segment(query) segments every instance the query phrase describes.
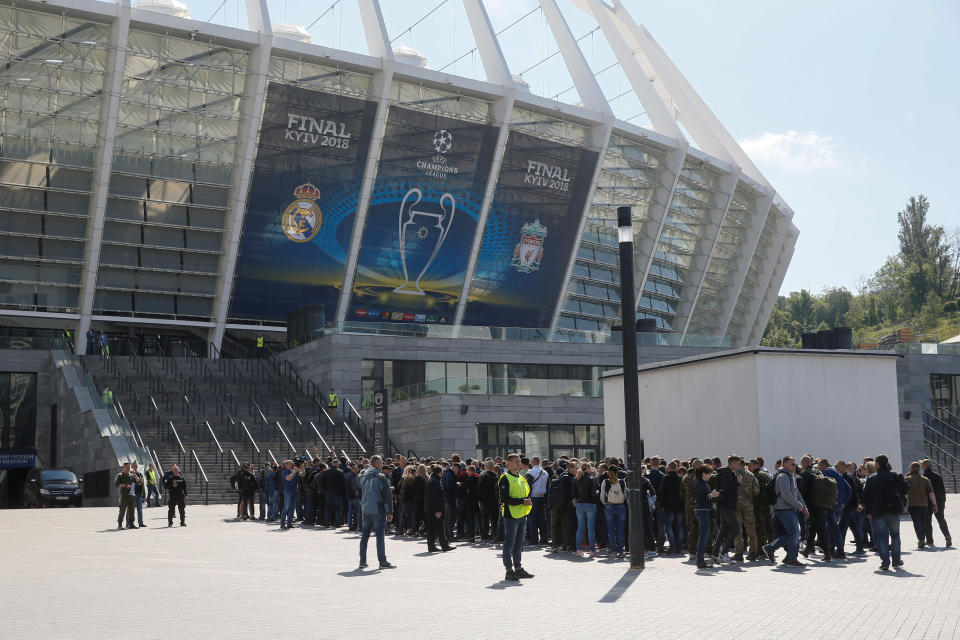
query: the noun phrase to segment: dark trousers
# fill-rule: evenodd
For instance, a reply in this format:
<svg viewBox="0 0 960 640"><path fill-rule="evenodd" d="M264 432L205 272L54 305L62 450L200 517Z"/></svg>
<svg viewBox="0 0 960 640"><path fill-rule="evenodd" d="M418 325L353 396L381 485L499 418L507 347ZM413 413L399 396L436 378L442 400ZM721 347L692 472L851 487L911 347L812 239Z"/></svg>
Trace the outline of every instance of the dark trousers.
<svg viewBox="0 0 960 640"><path fill-rule="evenodd" d="M240 504L239 508L241 517L246 516L250 518L254 518L254 509L255 493L248 493L250 494L243 493L240 498Z"/></svg>
<svg viewBox="0 0 960 640"><path fill-rule="evenodd" d="M445 501L444 506L444 526L445 534L448 539L454 539L454 528L459 515L456 501Z"/></svg>
<svg viewBox="0 0 960 640"><path fill-rule="evenodd" d="M810 516L808 522L807 533L806 550L813 550L817 536L819 538L819 542L824 552L825 559L832 557L831 548L831 535L827 527L827 513L825 509L816 507L809 510Z"/></svg>
<svg viewBox="0 0 960 640"><path fill-rule="evenodd" d="M572 511L561 507L551 509L551 530L553 538L553 547L569 550L573 550L573 545L574 535L571 531L571 521L575 522L576 518Z"/></svg>
<svg viewBox="0 0 960 640"><path fill-rule="evenodd" d="M443 517L437 518L435 513L425 513L428 550L432 551L437 549L437 542L439 541L439 548L448 548L449 544L445 530Z"/></svg>
<svg viewBox="0 0 960 640"><path fill-rule="evenodd" d="M128 526L131 527L133 526L136 504L135 496L130 495L124 492L119 497L119 504L118 525L122 525L125 517Z"/></svg>
<svg viewBox="0 0 960 640"><path fill-rule="evenodd" d="M943 512L943 505L939 505L937 512L933 514L932 509L928 509L927 518L927 525L926 529L928 537L927 542L932 545L933 544L932 533L932 517L935 515L941 532L945 539L945 541L952 542L951 537Z"/></svg>
<svg viewBox="0 0 960 640"><path fill-rule="evenodd" d="M724 554L734 545L737 534L739 531L739 525L735 510L725 509L722 508L718 510L718 532L714 549L717 554Z"/></svg>
<svg viewBox="0 0 960 640"><path fill-rule="evenodd" d="M549 540L548 519L546 508L546 497L533 497L531 511L527 517L527 525L528 529L527 536L528 544L532 545L543 544L548 544Z"/></svg>
<svg viewBox="0 0 960 640"><path fill-rule="evenodd" d="M481 539L486 540L496 537L498 519L499 517L499 506L496 502L487 504L481 503L480 508L480 531Z"/></svg>
<svg viewBox="0 0 960 640"><path fill-rule="evenodd" d="M908 510L914 529L919 544L923 544L925 540L932 539L932 523L928 515L930 510L925 506L909 506Z"/></svg>
<svg viewBox="0 0 960 640"><path fill-rule="evenodd" d="M179 509L180 522L185 523L185 496L170 494L168 501L168 524L172 524L176 507Z"/></svg>
<svg viewBox="0 0 960 640"><path fill-rule="evenodd" d="M343 494L328 492L325 495L324 519L326 526L339 527L341 523L342 506L344 498Z"/></svg>
<svg viewBox="0 0 960 640"><path fill-rule="evenodd" d="M470 498L464 498L461 504L461 524L468 538L474 538L476 534L475 526L476 520L475 516L476 502Z"/></svg>

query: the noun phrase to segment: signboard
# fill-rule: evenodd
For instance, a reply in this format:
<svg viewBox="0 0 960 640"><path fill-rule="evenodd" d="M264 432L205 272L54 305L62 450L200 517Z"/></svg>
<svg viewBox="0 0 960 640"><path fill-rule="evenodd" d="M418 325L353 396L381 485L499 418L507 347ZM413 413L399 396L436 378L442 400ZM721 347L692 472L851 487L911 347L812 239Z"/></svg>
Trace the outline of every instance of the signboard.
<svg viewBox="0 0 960 640"><path fill-rule="evenodd" d="M373 392L373 424L375 437L379 437L381 445L386 455L389 455L389 447L387 446L388 428L388 411L389 397L386 389L378 389Z"/></svg>
<svg viewBox="0 0 960 640"><path fill-rule="evenodd" d="M376 110L375 102L275 83L269 83L245 219L229 316L285 320L288 314L307 304L324 305L330 321L339 297Z"/></svg>
<svg viewBox="0 0 960 640"><path fill-rule="evenodd" d="M509 134L497 185L489 213L463 323L471 325L529 327L549 327L559 297L562 293L567 266L576 247L577 237L591 182L599 156L597 152L546 140L513 130Z"/></svg>
<svg viewBox="0 0 960 640"><path fill-rule="evenodd" d="M0 451L0 468L4 469L21 468L34 468L37 455L33 452L7 451Z"/></svg>
<svg viewBox="0 0 960 640"><path fill-rule="evenodd" d="M489 125L464 121L391 105L359 255L356 278L347 320L388 322L451 323L460 297L495 147L498 129Z"/></svg>

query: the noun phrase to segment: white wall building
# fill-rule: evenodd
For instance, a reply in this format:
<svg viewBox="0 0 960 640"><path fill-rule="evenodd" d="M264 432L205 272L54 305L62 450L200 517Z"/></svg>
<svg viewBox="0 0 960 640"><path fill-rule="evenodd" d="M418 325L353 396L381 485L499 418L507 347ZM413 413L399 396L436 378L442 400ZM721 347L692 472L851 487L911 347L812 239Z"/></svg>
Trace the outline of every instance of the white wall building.
<svg viewBox="0 0 960 640"><path fill-rule="evenodd" d="M902 468L897 398L896 354L886 352L789 350L750 348L705 355L639 368L640 425L646 455L657 454L669 457L720 456L737 453L746 457L763 456L771 469L775 459L787 455L800 456L807 452L819 457L859 461L864 457L887 453L894 468ZM625 453L625 429L622 369L604 375L603 386L607 454L620 456Z"/></svg>

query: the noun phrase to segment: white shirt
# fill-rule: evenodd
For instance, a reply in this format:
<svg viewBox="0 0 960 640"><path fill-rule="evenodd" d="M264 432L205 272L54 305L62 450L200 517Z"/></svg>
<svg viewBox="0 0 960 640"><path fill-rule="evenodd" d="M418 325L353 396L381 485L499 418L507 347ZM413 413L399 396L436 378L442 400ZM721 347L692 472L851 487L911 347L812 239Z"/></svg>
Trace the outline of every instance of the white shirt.
<svg viewBox="0 0 960 640"><path fill-rule="evenodd" d="M530 496L533 497L543 497L546 495L547 481L549 477L548 473L544 471L540 465L536 465L531 467L528 473L533 479Z"/></svg>

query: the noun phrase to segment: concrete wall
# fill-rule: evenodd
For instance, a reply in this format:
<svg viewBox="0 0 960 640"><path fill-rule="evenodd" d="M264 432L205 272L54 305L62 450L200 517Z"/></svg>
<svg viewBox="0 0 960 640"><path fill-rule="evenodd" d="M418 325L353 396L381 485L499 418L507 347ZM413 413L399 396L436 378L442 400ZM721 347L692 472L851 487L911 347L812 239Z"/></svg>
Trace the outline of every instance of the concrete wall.
<svg viewBox="0 0 960 640"><path fill-rule="evenodd" d="M641 428L646 453L682 457L736 453L746 456L761 455L771 461L784 455L810 452L821 457L858 459L885 451L897 467L900 463L900 441L896 415L895 357L887 356L831 353L745 351L725 357L639 371ZM621 376L604 379L604 404L609 452L621 455L625 438Z"/></svg>

